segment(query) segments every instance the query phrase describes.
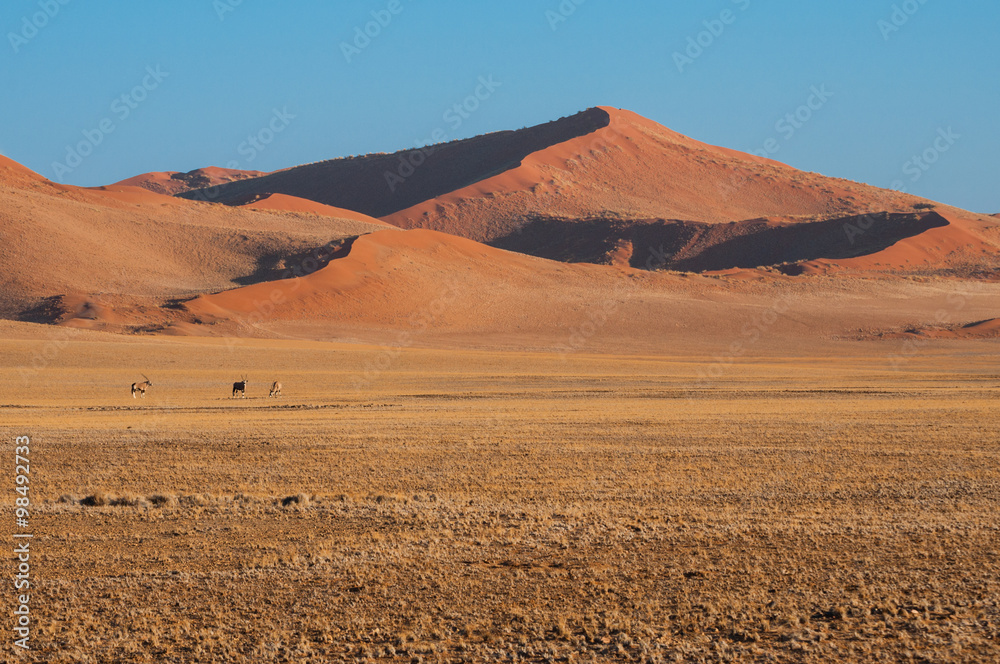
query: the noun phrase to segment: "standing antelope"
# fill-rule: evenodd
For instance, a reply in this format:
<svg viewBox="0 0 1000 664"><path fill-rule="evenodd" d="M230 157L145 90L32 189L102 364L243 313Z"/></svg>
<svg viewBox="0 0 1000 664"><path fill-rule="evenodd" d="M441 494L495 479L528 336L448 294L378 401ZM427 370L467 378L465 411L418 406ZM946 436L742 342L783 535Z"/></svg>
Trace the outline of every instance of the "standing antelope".
<svg viewBox="0 0 1000 664"><path fill-rule="evenodd" d="M240 396L245 398L245 392L248 381L245 377L240 381L234 382L233 386L232 397Z"/></svg>
<svg viewBox="0 0 1000 664"><path fill-rule="evenodd" d="M131 393L134 400L136 397L137 392L143 399L147 389L152 386L151 381L143 374L142 374L145 379L143 382L136 382L131 385Z"/></svg>
<svg viewBox="0 0 1000 664"><path fill-rule="evenodd" d="M272 385L269 393L269 397L281 397L281 392L282 384L278 381L274 381Z"/></svg>

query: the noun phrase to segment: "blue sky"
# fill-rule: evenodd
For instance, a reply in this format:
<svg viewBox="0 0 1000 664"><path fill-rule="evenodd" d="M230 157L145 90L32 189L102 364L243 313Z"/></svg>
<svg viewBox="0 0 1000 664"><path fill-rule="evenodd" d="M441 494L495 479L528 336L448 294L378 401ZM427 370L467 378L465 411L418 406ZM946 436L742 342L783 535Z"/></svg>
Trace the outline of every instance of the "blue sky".
<svg viewBox="0 0 1000 664"><path fill-rule="evenodd" d="M997 120L1000 103L1000 4L993 0L947 3L942 0L845 0L839 3L749 0L667 1L543 0L476 3L453 0L369 0L348 2L237 0L179 0L163 2L56 0L5 0L0 11L0 121L0 152L57 181L83 185L105 184L148 170L187 170L211 164L266 171L334 157L407 148L441 130L451 139L545 122L598 104L627 108L699 140L747 151L761 151L798 168L890 187L981 212L1000 212L1000 127ZM475 111L460 116L448 110L476 92L481 77L492 82Z"/></svg>

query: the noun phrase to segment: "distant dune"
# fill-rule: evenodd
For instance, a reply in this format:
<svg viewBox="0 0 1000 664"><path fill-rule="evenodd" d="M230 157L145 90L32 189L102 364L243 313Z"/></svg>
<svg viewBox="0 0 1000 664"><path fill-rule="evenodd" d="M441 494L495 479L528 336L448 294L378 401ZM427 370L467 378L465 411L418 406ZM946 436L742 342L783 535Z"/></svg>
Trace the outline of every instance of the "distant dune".
<svg viewBox="0 0 1000 664"><path fill-rule="evenodd" d="M841 216L878 211L908 211L921 199L856 183L799 171L774 161L698 142L628 111L602 107L587 112L604 115L604 125L590 134L551 144L525 158L519 165L383 218L401 227L426 227L456 233L482 241L492 241L508 237L538 219L607 219L612 220L655 219L717 223L773 216Z"/></svg>
<svg viewBox="0 0 1000 664"><path fill-rule="evenodd" d="M112 309L128 309L136 324L157 319L162 301L279 277L324 248L327 253L342 240L385 227L383 223L352 212L340 216L328 209L322 217L315 212L239 209L163 196L140 187L119 185L85 189L54 183L4 157L0 157L0 316L42 321L113 318Z"/></svg>
<svg viewBox="0 0 1000 664"><path fill-rule="evenodd" d="M843 216L874 211L909 211L920 199L893 191L797 170L771 160L701 143L628 111L600 107L536 127L496 133L435 146L428 151L408 150L391 154L339 159L295 167L259 177L220 185L211 192L218 201L237 201L253 194L283 193L376 216L398 226L431 228L485 242L504 237L529 223L533 217L685 220L714 223L779 215L808 215ZM182 195L197 198L194 191Z"/></svg>
<svg viewBox="0 0 1000 664"><path fill-rule="evenodd" d="M259 197L255 196L253 201L240 206L249 209L304 213L357 221L372 225L391 229L396 227L369 216L354 211L321 204L313 201L283 194L272 194Z"/></svg>
<svg viewBox="0 0 1000 664"><path fill-rule="evenodd" d="M253 195L282 193L379 217L385 216L515 167L529 155L552 145L585 135L607 125L608 115L596 108L567 118L517 131L504 131L419 149L404 150L393 154L377 154L324 161L283 170L249 180L220 185L211 192L212 200L238 203ZM204 197L207 193L192 191L181 195L191 198Z"/></svg>
<svg viewBox="0 0 1000 664"><path fill-rule="evenodd" d="M396 227L434 229L522 253L564 261L701 271L778 265L790 271L933 269L987 264L997 250L991 219L889 190L793 169L775 161L699 142L628 111L601 106L548 124L435 146L429 154L413 151L320 162L212 188L214 199L234 204L276 192L376 215ZM928 223L929 208L948 216ZM871 258L905 239L905 247ZM184 196L203 196L194 190Z"/></svg>
<svg viewBox="0 0 1000 664"><path fill-rule="evenodd" d="M134 186L144 188L159 194L174 195L196 189L201 189L250 178L262 176L265 172L238 170L215 167L207 167L185 172L152 172L139 175L120 181L116 185Z"/></svg>
<svg viewBox="0 0 1000 664"><path fill-rule="evenodd" d="M962 320L995 312L1000 283L985 284L972 295L958 280L922 283L884 277L878 281L849 277L819 280L753 270L733 272L725 277L656 272L585 264L566 264L505 251L439 232L419 229L407 231L383 231L358 238L327 266L303 278L256 284L218 293L205 294L184 303L174 322L163 331L174 333L298 338L379 342L392 347L422 344L486 347L498 346L571 351L667 352L706 347L736 348L739 355L766 336L762 347L800 347L863 330L889 329L941 309ZM962 293L960 309L955 309L956 293Z"/></svg>
<svg viewBox="0 0 1000 664"><path fill-rule="evenodd" d="M787 321L769 326L768 337L805 343L820 338L875 338L911 332L946 338L991 338L1000 286L1000 224L996 216L980 215L888 190L799 171L770 160L700 143L627 111L601 107L539 126L442 144L430 150L332 160L269 173L207 168L185 173L148 173L107 187L83 188L55 184L7 158L0 158L0 316L112 331L393 341L539 348L596 346L617 351L739 339L763 316L791 298L797 307ZM950 303L971 284L977 288L958 310ZM949 311L948 328L934 317Z"/></svg>

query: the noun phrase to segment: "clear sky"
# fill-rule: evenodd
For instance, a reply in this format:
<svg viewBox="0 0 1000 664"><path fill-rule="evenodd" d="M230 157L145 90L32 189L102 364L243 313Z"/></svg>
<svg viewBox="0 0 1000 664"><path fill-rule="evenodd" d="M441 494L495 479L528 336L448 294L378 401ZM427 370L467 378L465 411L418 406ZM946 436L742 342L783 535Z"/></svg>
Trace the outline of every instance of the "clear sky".
<svg viewBox="0 0 1000 664"><path fill-rule="evenodd" d="M408 148L441 130L451 139L538 124L599 104L627 108L698 140L746 151L761 151L798 168L889 187L982 212L1000 212L1000 37L1000 3L995 0L843 0L835 3L794 0L635 0L513 0L485 3L454 0L181 0L163 1L5 0L0 7L0 121L0 152L57 181L83 185L105 184L149 170L189 170L209 164L267 171L335 157ZM452 108L478 92L474 111L457 113Z"/></svg>

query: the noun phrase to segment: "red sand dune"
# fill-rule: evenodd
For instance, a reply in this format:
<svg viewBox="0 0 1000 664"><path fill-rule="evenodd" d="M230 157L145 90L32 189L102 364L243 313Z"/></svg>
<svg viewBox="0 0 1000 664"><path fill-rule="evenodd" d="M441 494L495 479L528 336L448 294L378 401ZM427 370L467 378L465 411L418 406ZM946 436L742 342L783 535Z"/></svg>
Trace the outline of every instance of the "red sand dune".
<svg viewBox="0 0 1000 664"><path fill-rule="evenodd" d="M308 258L314 250L348 238L385 227L382 223L360 219L354 213L338 218L268 210L242 210L163 196L138 187L116 185L94 188L81 188L53 183L4 157L0 162L0 316L49 321L78 317L82 321L117 320L110 310L127 307L139 322L160 318L157 307L162 301L278 277Z"/></svg>
<svg viewBox="0 0 1000 664"><path fill-rule="evenodd" d="M964 324L942 325L925 325L909 326L900 331L879 333L877 338L888 339L1000 339L1000 318L993 318Z"/></svg>
<svg viewBox="0 0 1000 664"><path fill-rule="evenodd" d="M1000 337L1000 318L996 318L970 323L963 326L955 331L961 336L995 337Z"/></svg>
<svg viewBox="0 0 1000 664"><path fill-rule="evenodd" d="M691 293L699 288L713 288L712 280L582 264L571 265L506 251L447 234L419 229L409 231L387 230L360 237L350 247L349 252L318 271L303 278L263 283L195 298L184 305L190 316L186 322L199 321L203 329L218 328L220 333L247 335L301 334L318 337L343 335L361 338L373 330L399 330L404 335L396 340L406 346L421 336L457 335L485 339L498 336L536 338L535 343L552 344L571 333L570 327L586 320L598 310L616 334L623 334L623 321L617 318L620 308L631 300L654 293L659 302L692 301ZM657 311L644 333L656 333L663 311Z"/></svg>
<svg viewBox="0 0 1000 664"><path fill-rule="evenodd" d="M504 251L458 237L431 231L402 231L397 229L378 232L354 240L347 255L303 278L258 284L220 293L203 295L185 304L187 309L202 317L245 318L266 310L268 318L299 319L339 319L382 322L391 326L400 323L411 307L397 307L400 302L414 302L452 291L451 279L461 272L469 272L475 280L490 281L494 279L523 287L531 283L549 285L556 276L587 273L599 280L605 269L594 266L571 266ZM464 296L478 299L482 294L469 291Z"/></svg>
<svg viewBox="0 0 1000 664"><path fill-rule="evenodd" d="M241 206L247 209L266 210L302 213L331 217L339 219L348 219L362 222L389 229L396 227L369 216L353 211L322 204L309 200L281 194L269 194Z"/></svg>
<svg viewBox="0 0 1000 664"><path fill-rule="evenodd" d="M949 209L946 217L936 212L885 213L833 218L771 217L722 223L652 220L560 219L536 220L515 234L494 244L503 248L557 260L698 272L774 266L790 274L828 272L832 270L889 271L938 270L958 266L987 266L995 264L1000 251L996 237L988 232L997 224Z"/></svg>
<svg viewBox="0 0 1000 664"><path fill-rule="evenodd" d="M159 194L174 195L195 189L201 189L240 180L258 177L266 173L258 171L240 170L215 167L207 167L185 172L154 172L146 173L123 180L114 184L119 185L140 187Z"/></svg>
<svg viewBox="0 0 1000 664"><path fill-rule="evenodd" d="M832 217L878 211L911 211L918 198L853 182L803 172L770 160L698 142L630 112L603 107L597 110L607 116L607 125L592 132L533 153L515 167L417 205L382 218L404 228L428 227L485 241L502 239L532 223L533 218L586 219L661 219L717 223L773 216L813 216Z"/></svg>
<svg viewBox="0 0 1000 664"><path fill-rule="evenodd" d="M335 160L264 174L206 168L186 174L148 174L105 187L87 189L54 184L11 162L0 162L0 314L105 329L142 329L184 334L286 334L317 338L359 338L396 331L403 335L453 336L465 344L500 338L548 348L584 325L599 328L615 349L628 350L632 339L657 350L670 340L739 337L754 318L788 295L800 298L795 318L771 335L813 338L850 329L891 329L936 306L955 286L940 280L922 287L896 276L902 273L987 279L997 276L1000 230L997 220L894 192L795 170L780 163L700 143L626 111L597 108L544 125L435 146L433 150ZM995 318L993 292L962 314ZM390 188L385 177L419 156L425 161ZM170 198L154 192L198 185L211 185ZM369 213L415 230L389 230Z"/></svg>
<svg viewBox="0 0 1000 664"><path fill-rule="evenodd" d="M787 343L812 343L857 329L883 328L912 320L914 314L948 307L947 297L964 286L957 282L918 283L892 278L874 282L847 277L834 280L803 279L757 271L736 271L726 279L583 264L566 264L500 250L462 238L428 230L388 231L369 234L354 241L348 252L320 270L303 278L257 284L191 299L167 332L374 341L385 344L389 356L395 348L421 344L524 347L557 351L592 350L678 352L695 347L732 348L732 343L751 344L788 349ZM999 284L965 300L963 314L994 311Z"/></svg>
<svg viewBox="0 0 1000 664"><path fill-rule="evenodd" d="M770 160L698 142L633 113L602 106L543 125L434 146L429 155L415 150L309 164L217 187L218 200L236 200L253 194L284 193L377 216L397 226L430 228L488 243L509 235L536 219L652 219L723 222L772 216L845 216L873 211L911 211L922 199L849 181L803 172Z"/></svg>
<svg viewBox="0 0 1000 664"><path fill-rule="evenodd" d="M0 155L0 183L7 184L12 184L16 182L22 182L30 180L45 180L42 176L17 162L3 155Z"/></svg>
<svg viewBox="0 0 1000 664"><path fill-rule="evenodd" d="M645 266L654 252L658 268L713 271L794 263L781 269L805 273L853 270L925 269L951 267L964 261L989 262L997 252L998 238L991 233L992 218L937 205L909 195L793 169L778 162L699 142L630 112L601 106L548 124L435 146L429 155L415 151L319 162L213 188L218 199L234 205L275 191L378 215L399 228L430 228L519 252L563 261ZM851 216L872 213L880 217L875 227L852 234L846 229ZM948 216L935 229L925 225L928 207ZM385 176L407 176L389 188ZM422 162L408 169L401 166L406 160Z"/></svg>
<svg viewBox="0 0 1000 664"><path fill-rule="evenodd" d="M996 269L1000 255L1000 238L997 234L997 225L978 215L951 208L944 208L940 215L936 212L918 215L928 227L921 232L900 238L885 249L852 257L834 259L824 258L813 262L813 266L823 271L832 268L866 272L877 271L903 273L911 271L938 271L945 270L967 272L971 270ZM866 235L860 235L855 244L861 244Z"/></svg>
<svg viewBox="0 0 1000 664"><path fill-rule="evenodd" d="M776 216L806 216L826 219L879 211L910 211L922 199L858 183L804 172L777 162L696 141L630 112L601 107L608 117L608 125L593 132L533 153L514 168L382 218L402 228L431 228L505 246L534 222L552 219L603 219L625 221L649 218L717 223Z"/></svg>
<svg viewBox="0 0 1000 664"><path fill-rule="evenodd" d="M463 140L389 154L378 154L330 160L294 167L249 180L225 184L213 189L214 201L240 204L256 194L281 193L381 217L460 188L478 180L513 167L531 153L593 131L607 122L606 113L593 109L567 118L517 131L503 131ZM201 197L205 194L193 191L181 195L190 198Z"/></svg>

